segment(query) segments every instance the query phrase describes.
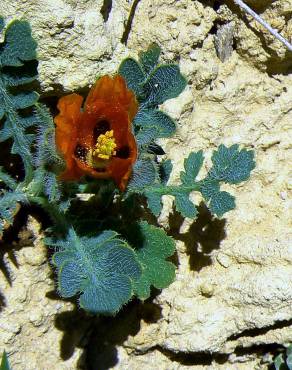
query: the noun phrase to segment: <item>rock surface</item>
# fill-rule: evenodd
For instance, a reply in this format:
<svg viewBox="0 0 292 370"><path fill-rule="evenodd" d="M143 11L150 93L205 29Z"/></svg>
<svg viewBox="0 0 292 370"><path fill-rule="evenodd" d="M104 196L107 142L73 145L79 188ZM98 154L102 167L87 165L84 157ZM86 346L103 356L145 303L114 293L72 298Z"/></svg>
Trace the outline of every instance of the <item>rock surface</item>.
<svg viewBox="0 0 292 370"><path fill-rule="evenodd" d="M47 94L58 95L62 92L82 89L94 81L97 75L115 71L122 58L127 54L135 55L153 41L161 45L163 61L177 61L190 84L178 98L164 104L163 109L178 121L178 130L172 139L160 141L175 167L170 181L175 183L183 166L183 159L191 151L204 149L209 163L212 150L222 143L229 145L236 143L255 149L257 166L248 182L231 190L236 195L237 209L227 214L224 220L212 219L207 210L201 205L199 218L194 222L183 220L171 210L171 199L166 198L164 209L159 221L177 241L178 259L177 280L151 302L140 305L133 303L115 318L93 322L95 328L89 336L87 350L91 370L111 368L122 369L205 369L223 370L267 369L266 357L261 358L275 343L286 344L292 341L292 284L291 181L289 173L292 156L291 140L292 104L292 57L283 46L229 1L224 5L194 0L89 1L1 0L0 14L11 17L22 16L30 21L39 46L41 89ZM71 304L46 297L46 292L54 289L45 253L36 235L35 247L17 248L16 257L18 270L5 254L5 261L13 277L11 286L1 278L0 289L7 305L2 306L0 344L8 350L14 370L23 369L23 361L29 359L32 365L25 369L70 369L81 368L81 349L75 349L64 362L59 345L62 335L54 323L59 313L71 309ZM291 35L292 19L292 4L290 0L247 2L285 36ZM229 59L222 63L215 53L214 38L219 26L230 21L234 22L234 49ZM75 333L77 346L81 337L86 333L90 320L84 319Z"/></svg>

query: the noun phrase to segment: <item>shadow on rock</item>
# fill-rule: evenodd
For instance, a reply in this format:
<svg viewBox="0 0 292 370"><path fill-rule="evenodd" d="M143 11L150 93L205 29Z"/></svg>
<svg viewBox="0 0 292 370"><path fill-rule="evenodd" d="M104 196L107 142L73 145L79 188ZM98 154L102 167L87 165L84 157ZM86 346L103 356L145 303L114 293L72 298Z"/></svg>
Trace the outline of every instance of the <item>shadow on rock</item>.
<svg viewBox="0 0 292 370"><path fill-rule="evenodd" d="M135 299L129 304L115 317L103 317L97 322L91 336L86 355L87 370L106 370L111 368L119 362L117 346L122 345L129 336L134 336L140 331L140 322L142 320L148 323L153 323L157 321L161 318L161 307L151 301L153 297L143 303Z"/></svg>
<svg viewBox="0 0 292 370"><path fill-rule="evenodd" d="M169 220L170 234L174 239L183 241L186 247L186 252L189 256L189 261L190 269L194 271L198 271L212 263L211 257L210 255L213 250L219 249L221 241L226 237L225 229L226 221L225 219L219 219L213 216L203 202L198 207L198 215L195 221L191 225L186 233L180 233L180 228L184 220L184 219L177 211L170 215Z"/></svg>
<svg viewBox="0 0 292 370"><path fill-rule="evenodd" d="M64 333L60 345L60 357L65 361L72 357L76 348L84 348L84 352L79 359L78 364L78 369L95 370L104 370L109 369L117 364L119 360L117 346L122 345L129 336L134 336L139 332L141 320L149 324L158 321L161 317L161 307L151 301L161 292L156 290L151 297L143 303L135 299L125 306L115 317L109 316L103 316L99 317L89 314L82 310L76 308L72 311L64 312L56 315L55 320L55 327ZM51 294L51 299L57 299L57 295Z"/></svg>

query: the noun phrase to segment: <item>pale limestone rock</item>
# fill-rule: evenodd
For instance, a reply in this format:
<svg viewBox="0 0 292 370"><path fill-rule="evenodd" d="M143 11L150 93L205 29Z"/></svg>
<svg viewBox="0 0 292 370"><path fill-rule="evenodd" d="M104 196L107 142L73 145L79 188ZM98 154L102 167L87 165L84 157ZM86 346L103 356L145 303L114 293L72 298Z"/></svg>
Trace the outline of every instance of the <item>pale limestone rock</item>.
<svg viewBox="0 0 292 370"><path fill-rule="evenodd" d="M113 7L105 24L100 11L103 1L15 1L1 0L0 11L3 15L13 17L22 15L31 21L33 32L39 44L41 82L43 90L59 96L61 90L78 90L93 82L98 74L115 71L122 58L128 53L134 56L154 40L162 46L162 61L178 62L190 85L178 98L165 103L162 108L177 120L177 133L170 139L160 142L175 165L170 181L176 184L183 166L183 159L189 152L204 149L208 167L212 151L221 143L228 145L238 143L255 150L257 166L248 182L236 187L227 187L236 195L237 209L226 215L226 221L215 221L202 211L200 217L205 223L202 228L199 222L183 221L171 213L172 197L164 197L164 207L159 221L177 241L178 261L177 280L153 301L161 307L161 317L152 323L140 318L140 330L117 345L118 361L112 367L118 369L160 369L231 370L268 369L268 364L254 354L240 356L233 353L236 349L292 342L291 322L292 284L291 233L291 182L289 173L292 156L291 140L292 98L291 55L287 54L282 46L250 19L244 20L240 12L235 13L225 5L220 6L217 13L203 2L191 0L143 0L138 2L127 44L128 49L120 43L133 1L113 1ZM55 363L56 369L75 369L80 353L78 349L67 362L61 362L59 350L60 332L54 327L54 315L71 307L67 302L49 300L45 297L46 291L53 289L43 247L40 239L36 244L39 251L35 255L30 243L17 252L17 258L22 262L18 271L8 260L13 282L11 287L1 281L1 289L7 300L7 306L2 312L0 340L11 355L13 369L22 369L22 360L28 356L35 358L31 368L45 370ZM288 37L291 33L291 0L261 1L246 2ZM235 22L236 47L229 60L223 64L216 56L212 28L216 22ZM207 356L201 365L195 353L203 353ZM112 321L112 333L118 332L117 318ZM212 352L222 357L218 362L211 357ZM30 342L24 339L27 334L37 340ZM196 195L197 204L202 199Z"/></svg>
<svg viewBox="0 0 292 370"><path fill-rule="evenodd" d="M62 313L72 310L72 303L51 299L46 295L54 290L54 282L51 276L52 272L47 262L47 249L41 241L42 237L39 224L31 216L26 230L20 234L21 240L20 245L15 244L16 249L13 253L11 247L3 254L3 262L6 268L1 271L7 271L6 276L1 273L0 286L0 291L4 298L4 303L0 307L1 312L0 331L0 348L6 350L11 367L16 370L57 370L62 369L67 370L76 369L82 350L75 350L74 354L67 362L61 358L60 343L64 336L64 332L58 329L55 324L56 317ZM9 280L13 281L10 285Z"/></svg>
<svg viewBox="0 0 292 370"><path fill-rule="evenodd" d="M98 75L115 72L119 61L122 57L125 47L120 43L124 30L124 25L128 17L129 5L126 0L117 0L113 1L112 9L105 24L101 11L103 0L94 1L64 0L51 1L47 0L8 1L4 0L0 4L0 14L9 19L22 17L30 22L33 30L33 35L38 43L39 70L42 87L45 91L52 91L60 89L67 91L79 89L95 82Z"/></svg>

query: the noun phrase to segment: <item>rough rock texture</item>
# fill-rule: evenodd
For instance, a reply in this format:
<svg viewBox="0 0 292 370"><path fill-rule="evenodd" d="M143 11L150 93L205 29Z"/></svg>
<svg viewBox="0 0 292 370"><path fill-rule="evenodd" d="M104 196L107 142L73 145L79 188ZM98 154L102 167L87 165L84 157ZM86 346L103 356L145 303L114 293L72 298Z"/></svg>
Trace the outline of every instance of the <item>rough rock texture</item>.
<svg viewBox="0 0 292 370"><path fill-rule="evenodd" d="M80 361L81 350L77 349L69 357L67 362L69 348L64 348L64 329L71 330L72 341L75 345L79 344L80 336L86 322L80 325L80 332L66 326L66 318L74 306L70 303L59 300L54 291L54 280L52 276L52 271L47 262L48 258L47 250L42 241L40 226L36 220L30 217L26 230L21 231L19 235L20 239L19 243L14 242L12 246L1 244L1 273L0 288L1 295L0 308L0 346L1 350L5 349L9 356L9 362L13 369L38 370L50 369L54 370L65 369L74 369Z"/></svg>
<svg viewBox="0 0 292 370"><path fill-rule="evenodd" d="M33 35L39 44L38 55L40 62L40 81L44 90L49 91L63 90L68 91L82 88L95 81L98 74L112 73L117 67L121 54L125 48L120 42L123 35L125 24L129 11L129 5L127 0L114 0L111 8L108 4L112 1L92 0L57 0L53 1L47 0L8 1L4 0L0 5L0 14L10 19L22 17L29 21L33 29Z"/></svg>
<svg viewBox="0 0 292 370"><path fill-rule="evenodd" d="M229 1L220 6L212 1L183 0L97 1L31 1L1 0L0 11L4 16L23 16L31 21L34 34L39 43L41 89L57 95L63 90L81 89L94 81L96 75L113 71L126 53L134 55L154 40L162 46L163 60L177 61L189 82L187 89L176 99L165 103L163 108L179 122L175 137L160 142L176 166L170 181L176 183L183 164L183 159L190 151L204 149L209 163L212 150L222 143L229 145L238 143L255 150L257 166L248 182L234 189L237 201L237 210L230 212L223 221L211 218L207 210L201 205L199 218L195 222L185 221L171 211L171 199L166 197L164 209L159 221L177 241L177 279L170 287L145 304L133 303L115 318L96 321L87 346L88 369L203 369L267 369L268 356L262 358L276 343L283 344L292 342L292 284L291 183L289 169L292 158L291 138L292 106L292 54ZM48 279L49 268L35 248L29 252L35 262L33 269L26 259L27 248L18 249L20 269L12 271L15 276L11 288L1 280L1 291L8 303L1 313L1 323L9 328L0 334L0 342L9 352L15 370L22 369L21 362L38 347L38 355L30 356L38 361L38 369L47 370L47 363L54 363L57 369L76 369L81 350L77 350L67 362L61 361L59 348L60 334L54 324L54 313L68 309L70 304L45 298L45 292L52 289L53 280ZM246 1L285 36L291 38L292 6L291 0ZM214 45L214 37L219 25L234 21L234 50L230 58L223 63L218 59ZM34 294L28 303L13 304L19 298L24 282ZM86 330L85 323L80 329L81 337ZM41 302L41 315L35 302ZM112 6L107 18L106 6ZM132 25L127 34L125 24ZM24 338L31 331L30 339Z"/></svg>

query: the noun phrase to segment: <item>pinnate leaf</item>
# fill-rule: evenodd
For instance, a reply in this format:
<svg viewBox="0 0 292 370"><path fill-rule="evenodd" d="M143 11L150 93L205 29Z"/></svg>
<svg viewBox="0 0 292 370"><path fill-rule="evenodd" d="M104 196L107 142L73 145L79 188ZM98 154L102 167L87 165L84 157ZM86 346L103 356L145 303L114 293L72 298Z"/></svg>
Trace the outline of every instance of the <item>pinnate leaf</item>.
<svg viewBox="0 0 292 370"><path fill-rule="evenodd" d="M36 102L38 98L38 93L23 90L25 89L16 89L11 87L25 84L29 81L33 81L37 74L36 51L36 44L31 35L31 30L28 22L16 20L10 23L7 28L4 35L4 40L0 46L0 113L3 123L0 128L0 142L11 138L14 142L10 153L19 155L23 160L25 171L25 181L27 184L31 181L33 174L33 170L31 150L31 145L34 137L34 133L28 134L26 131L27 127L31 126L34 116L32 110L28 109L24 118L21 110L25 108L31 108ZM28 121L30 121L30 125L28 126Z"/></svg>

